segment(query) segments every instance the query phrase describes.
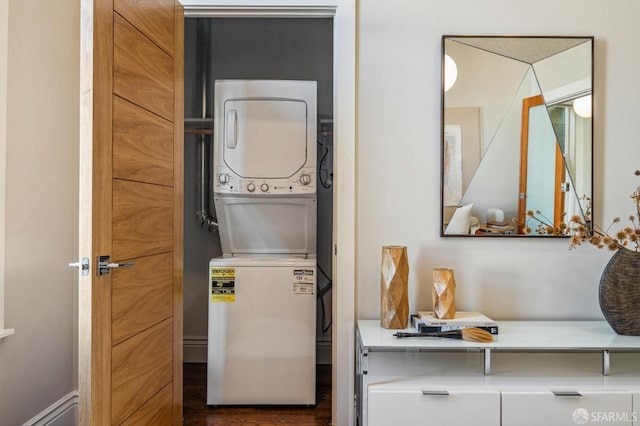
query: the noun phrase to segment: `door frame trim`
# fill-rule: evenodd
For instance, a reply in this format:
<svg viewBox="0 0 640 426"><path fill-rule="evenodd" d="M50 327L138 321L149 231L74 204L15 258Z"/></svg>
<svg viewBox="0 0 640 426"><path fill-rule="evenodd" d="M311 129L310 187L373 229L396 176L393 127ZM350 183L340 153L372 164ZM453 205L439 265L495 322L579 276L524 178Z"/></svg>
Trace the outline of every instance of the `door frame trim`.
<svg viewBox="0 0 640 426"><path fill-rule="evenodd" d="M93 0L81 0L80 32L80 97L79 120L79 212L86 211L91 211L92 189L91 181L93 169L91 160L93 149L93 122L92 118L93 102L93 33L94 29L93 14ZM77 354L79 404L78 409L78 425L90 424L90 418L85 418L91 413L91 382L90 378L91 370L91 356L84 351L90 346L91 338L91 284L93 272L91 269L89 274L85 276L79 273L78 284L78 331ZM79 214L79 255L87 257L92 251L91 225L92 221L91 215L85 215Z"/></svg>
<svg viewBox="0 0 640 426"><path fill-rule="evenodd" d="M184 286L183 276L184 268L184 162L184 113L184 79L184 11L179 2L174 1L174 108L173 121L174 136L173 145L173 204L174 208L173 235L174 240L173 249L173 363L172 383L173 425L181 425L183 416L183 360ZM174 386L177 382L181 386Z"/></svg>
<svg viewBox="0 0 640 426"><path fill-rule="evenodd" d="M319 7L315 6L303 7L281 6L236 6L223 5L219 6L207 6L185 7L185 18L204 17L211 17L222 18L226 17L235 18L303 18L311 18L334 17L336 13L337 6L333 6Z"/></svg>

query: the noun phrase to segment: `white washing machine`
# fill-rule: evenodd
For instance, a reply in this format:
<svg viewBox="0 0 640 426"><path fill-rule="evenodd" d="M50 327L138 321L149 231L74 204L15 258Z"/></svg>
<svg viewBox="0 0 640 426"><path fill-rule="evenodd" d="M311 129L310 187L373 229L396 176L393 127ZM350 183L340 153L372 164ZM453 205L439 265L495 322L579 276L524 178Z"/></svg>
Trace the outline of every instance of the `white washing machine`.
<svg viewBox="0 0 640 426"><path fill-rule="evenodd" d="M217 80L215 84L214 110L213 191L223 256L210 260L209 279L209 319L207 403L212 405L235 404L315 404L316 252L316 82L275 80Z"/></svg>
<svg viewBox="0 0 640 426"><path fill-rule="evenodd" d="M292 404L315 405L316 317L316 260L302 258L235 256L212 259L210 263L208 348L207 404L214 405L239 404Z"/></svg>

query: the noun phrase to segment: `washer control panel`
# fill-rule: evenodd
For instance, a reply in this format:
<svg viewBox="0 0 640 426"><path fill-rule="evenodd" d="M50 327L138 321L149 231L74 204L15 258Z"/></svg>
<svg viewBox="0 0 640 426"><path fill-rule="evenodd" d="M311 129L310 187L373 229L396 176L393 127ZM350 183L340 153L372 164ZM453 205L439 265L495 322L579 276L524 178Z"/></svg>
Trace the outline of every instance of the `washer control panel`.
<svg viewBox="0 0 640 426"><path fill-rule="evenodd" d="M288 178L247 178L238 176L226 167L218 167L214 177L214 192L218 194L258 194L262 195L269 194L279 195L292 194L312 194L316 192L316 172L315 167L302 168L292 176Z"/></svg>

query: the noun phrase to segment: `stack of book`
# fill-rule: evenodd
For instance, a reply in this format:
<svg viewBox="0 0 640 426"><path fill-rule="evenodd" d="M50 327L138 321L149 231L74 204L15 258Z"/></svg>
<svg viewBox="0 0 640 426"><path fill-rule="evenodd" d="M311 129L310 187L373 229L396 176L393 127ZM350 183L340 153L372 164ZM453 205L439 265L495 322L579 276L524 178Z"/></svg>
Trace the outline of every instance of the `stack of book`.
<svg viewBox="0 0 640 426"><path fill-rule="evenodd" d="M454 319L441 319L434 317L432 311L420 311L416 314L412 314L411 317L412 324L416 331L421 333L430 332L435 332L457 330L464 328L471 327L479 328L485 330L494 335L498 335L498 324L493 320L478 312L457 311Z"/></svg>
<svg viewBox="0 0 640 426"><path fill-rule="evenodd" d="M487 222L486 226L493 229L500 230L510 229L511 227L510 223L504 222Z"/></svg>

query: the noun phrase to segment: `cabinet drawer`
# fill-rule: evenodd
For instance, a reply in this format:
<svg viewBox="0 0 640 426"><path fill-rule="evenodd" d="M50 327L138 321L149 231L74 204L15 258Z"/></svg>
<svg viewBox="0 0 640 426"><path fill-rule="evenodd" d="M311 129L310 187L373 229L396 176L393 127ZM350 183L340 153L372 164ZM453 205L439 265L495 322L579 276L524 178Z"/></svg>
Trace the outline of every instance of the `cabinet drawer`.
<svg viewBox="0 0 640 426"><path fill-rule="evenodd" d="M578 391L580 395L571 395L571 392L559 392L555 394L550 391L531 392L521 391L502 391L502 426L537 426L544 424L559 426L573 426L580 424L604 422L608 425L630 425L633 418L632 393L623 391Z"/></svg>
<svg viewBox="0 0 640 426"><path fill-rule="evenodd" d="M368 426L406 426L427 425L467 426L472 424L476 426L500 426L500 393L496 391L475 391L454 390L448 391L442 388L389 389L382 386L371 386L368 392Z"/></svg>

